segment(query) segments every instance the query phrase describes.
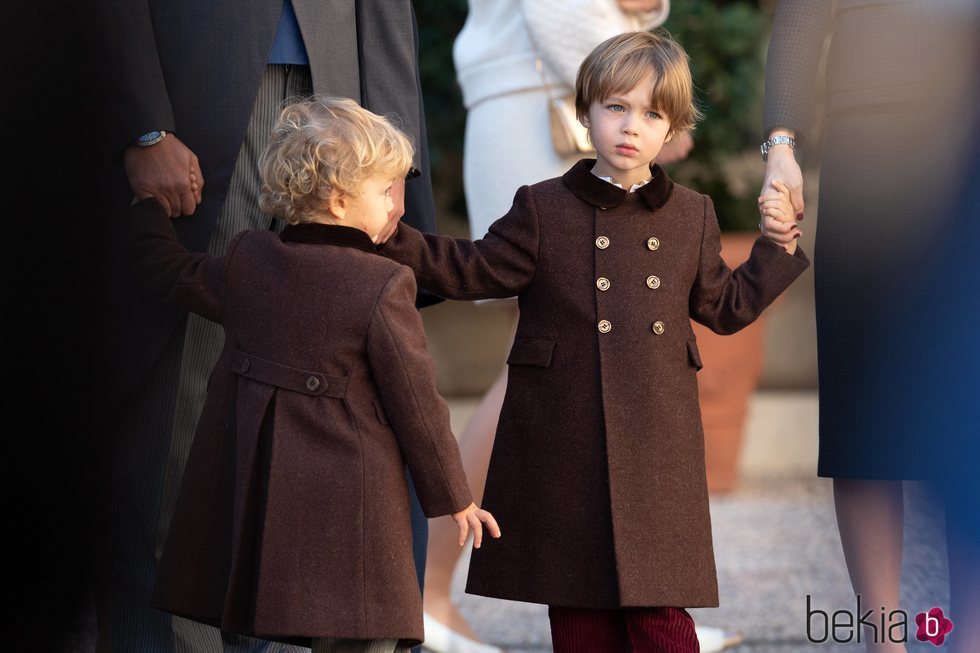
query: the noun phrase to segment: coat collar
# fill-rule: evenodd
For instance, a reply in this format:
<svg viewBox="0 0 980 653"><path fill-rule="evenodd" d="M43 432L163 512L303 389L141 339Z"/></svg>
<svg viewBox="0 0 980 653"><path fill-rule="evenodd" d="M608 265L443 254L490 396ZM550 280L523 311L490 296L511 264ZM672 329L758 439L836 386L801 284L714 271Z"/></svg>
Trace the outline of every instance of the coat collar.
<svg viewBox="0 0 980 653"><path fill-rule="evenodd" d="M377 247L366 233L358 229L346 226L315 223L301 223L303 224L287 225L280 234L281 241L296 243L334 245L344 247L351 247L372 253L377 253Z"/></svg>
<svg viewBox="0 0 980 653"><path fill-rule="evenodd" d="M630 195L627 190L616 187L592 174L592 169L595 164L595 159L583 159L578 162L562 176L563 183L570 191L582 200L597 207L606 209L618 206ZM635 191L652 210L658 209L664 205L671 196L674 184L659 165L655 164L651 167L652 181Z"/></svg>

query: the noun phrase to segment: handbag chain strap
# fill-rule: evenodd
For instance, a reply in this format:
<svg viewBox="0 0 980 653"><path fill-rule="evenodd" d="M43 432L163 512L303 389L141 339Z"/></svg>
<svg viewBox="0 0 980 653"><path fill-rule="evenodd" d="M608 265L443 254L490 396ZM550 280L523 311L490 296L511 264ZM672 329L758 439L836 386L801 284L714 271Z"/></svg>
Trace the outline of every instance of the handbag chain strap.
<svg viewBox="0 0 980 653"><path fill-rule="evenodd" d="M521 14L528 39L535 56L534 66L541 80L543 89L550 100L560 100L562 96L553 94L554 87L548 84L544 69L543 58L532 34L527 16L522 3L519 3Z"/></svg>

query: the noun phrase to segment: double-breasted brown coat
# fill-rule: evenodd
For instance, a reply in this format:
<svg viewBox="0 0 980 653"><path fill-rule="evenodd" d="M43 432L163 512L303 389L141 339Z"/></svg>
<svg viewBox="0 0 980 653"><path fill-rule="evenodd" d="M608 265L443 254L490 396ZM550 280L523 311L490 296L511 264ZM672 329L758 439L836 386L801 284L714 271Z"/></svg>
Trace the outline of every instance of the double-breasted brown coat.
<svg viewBox="0 0 980 653"><path fill-rule="evenodd" d="M379 251L413 268L422 287L454 299L519 296L520 320L509 360L508 384L486 482L484 506L498 517L504 536L473 552L466 591L482 595L563 606L607 608L626 606L714 606L717 596L696 378L701 362L690 322L692 318L721 333L732 333L753 321L809 264L802 250L791 256L779 246L760 237L746 263L733 272L721 260L719 227L709 198L676 184L656 165L652 182L631 194L592 175L592 160L582 160L562 177L520 188L510 212L492 225L484 238L474 242L421 233L405 225Z"/></svg>
<svg viewBox="0 0 980 653"><path fill-rule="evenodd" d="M211 379L158 574L153 603L159 608L232 631L303 643L308 637L395 638L416 642L422 639L421 599L412 556L409 497L404 474L407 462L425 513L431 517L460 511L471 501L445 403L435 390L434 367L427 352L421 320L414 305L416 284L410 269L378 255L368 235L353 228L313 224L288 227L281 233L254 231L237 236L223 258L188 252L177 242L169 219L151 199L133 209L131 250L135 272L155 294L224 325L225 347Z"/></svg>

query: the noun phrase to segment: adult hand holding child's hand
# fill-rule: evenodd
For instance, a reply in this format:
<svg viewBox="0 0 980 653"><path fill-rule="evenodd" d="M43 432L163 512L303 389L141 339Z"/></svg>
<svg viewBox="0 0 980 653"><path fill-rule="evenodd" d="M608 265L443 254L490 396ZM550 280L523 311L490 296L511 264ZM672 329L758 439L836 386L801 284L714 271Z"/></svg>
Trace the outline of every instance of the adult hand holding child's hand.
<svg viewBox="0 0 980 653"><path fill-rule="evenodd" d="M782 246L790 254L795 253L798 238L802 235L795 219L795 212L791 200L790 188L779 180L772 182L772 187L768 189L759 197L760 221L760 228L764 236Z"/></svg>
<svg viewBox="0 0 980 653"><path fill-rule="evenodd" d="M775 188L775 182L782 182L788 189L790 201L797 221L802 221L804 217L803 178L801 168L795 157L794 150L788 145L782 144L773 146L769 151L767 156L765 178L763 184L763 191ZM794 132L777 130L773 135L786 136L795 136Z"/></svg>
<svg viewBox="0 0 980 653"><path fill-rule="evenodd" d="M168 133L160 142L148 147L129 146L124 153L124 166L129 183L137 200L154 197L173 219L182 215L192 215L200 202L204 181L196 155L173 134Z"/></svg>

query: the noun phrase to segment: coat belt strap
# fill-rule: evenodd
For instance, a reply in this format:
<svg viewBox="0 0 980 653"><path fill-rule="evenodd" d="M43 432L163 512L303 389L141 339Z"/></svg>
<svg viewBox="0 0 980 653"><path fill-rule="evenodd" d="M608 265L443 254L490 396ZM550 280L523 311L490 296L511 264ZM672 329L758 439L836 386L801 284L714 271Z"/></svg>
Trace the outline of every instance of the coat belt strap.
<svg viewBox="0 0 980 653"><path fill-rule="evenodd" d="M269 385L299 393L315 396L321 395L339 399L345 398L349 377L339 376L329 376L320 372L305 370L284 365L237 350L232 350L225 356L226 364L233 373Z"/></svg>

